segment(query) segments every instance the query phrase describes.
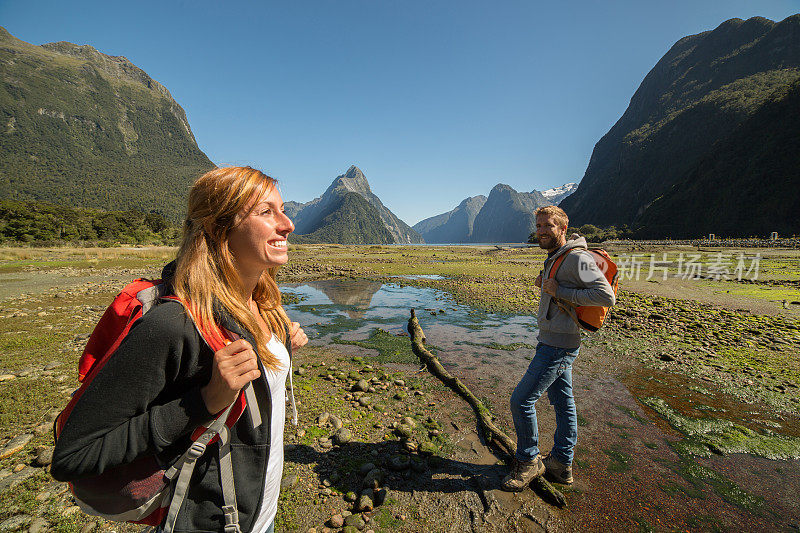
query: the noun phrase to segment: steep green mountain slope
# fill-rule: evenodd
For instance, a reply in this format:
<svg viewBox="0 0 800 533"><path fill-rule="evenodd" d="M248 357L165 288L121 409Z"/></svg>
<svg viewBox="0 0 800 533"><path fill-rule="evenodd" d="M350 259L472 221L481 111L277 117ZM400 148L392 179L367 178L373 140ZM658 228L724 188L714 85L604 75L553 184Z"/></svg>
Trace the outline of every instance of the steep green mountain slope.
<svg viewBox="0 0 800 533"><path fill-rule="evenodd" d="M290 236L290 241L295 243L306 242L315 242L345 244L390 244L395 242L392 235L382 222L377 209L360 195L354 192L345 192L332 198L330 202L326 203L324 210L319 213L320 217L317 225L317 229L310 233Z"/></svg>
<svg viewBox="0 0 800 533"><path fill-rule="evenodd" d="M36 46L18 40L0 27L0 199L36 200L66 205L121 210L157 211L174 220L181 217L185 209L185 196L193 178L215 165L198 148L184 112L165 88L125 58L105 55L91 47L62 42Z"/></svg>
<svg viewBox="0 0 800 533"><path fill-rule="evenodd" d="M470 242L483 243L497 243L527 242L530 235L535 229L535 210L540 207L552 204L542 194L535 190L529 193L518 192L508 185L498 184L491 191L486 201L475 218Z"/></svg>
<svg viewBox="0 0 800 533"><path fill-rule="evenodd" d="M720 142L670 189L647 208L638 221L637 236L647 238L662 238L666 236L689 238L711 233L721 236L766 236L774 230L783 235L800 234L800 80L775 92L755 114L740 125L728 138Z"/></svg>
<svg viewBox="0 0 800 533"><path fill-rule="evenodd" d="M723 142L763 105L776 90L789 86L800 77L800 13L777 23L760 17L728 20L714 30L680 39L645 77L622 117L596 145L585 174L577 191L559 204L569 214L571 223L577 226L587 223L603 226L633 224L654 200L663 195L707 158L717 142ZM690 211L678 208L675 217L694 217ZM768 190L766 194L778 195L778 190Z"/></svg>

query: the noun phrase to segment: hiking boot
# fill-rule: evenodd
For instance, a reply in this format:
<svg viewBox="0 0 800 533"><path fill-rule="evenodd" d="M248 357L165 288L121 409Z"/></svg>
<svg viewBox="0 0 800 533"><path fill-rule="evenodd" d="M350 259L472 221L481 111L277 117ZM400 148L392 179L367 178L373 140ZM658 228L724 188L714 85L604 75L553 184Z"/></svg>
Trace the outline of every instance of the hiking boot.
<svg viewBox="0 0 800 533"><path fill-rule="evenodd" d="M522 491L529 485L531 481L545 473L545 467L540 456L538 454L532 461L524 462L515 459L515 464L512 470L504 479L500 488L505 491L518 492Z"/></svg>
<svg viewBox="0 0 800 533"><path fill-rule="evenodd" d="M546 477L552 481L559 483L568 485L573 483L572 469L571 465L566 465L557 460L553 455L549 453L543 457L542 461L546 469Z"/></svg>

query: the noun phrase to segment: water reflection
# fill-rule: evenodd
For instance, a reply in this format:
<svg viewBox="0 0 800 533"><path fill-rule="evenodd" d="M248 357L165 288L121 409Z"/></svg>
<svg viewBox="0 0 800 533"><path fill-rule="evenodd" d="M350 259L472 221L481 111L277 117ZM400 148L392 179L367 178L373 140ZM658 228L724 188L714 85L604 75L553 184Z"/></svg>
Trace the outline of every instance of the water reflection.
<svg viewBox="0 0 800 533"><path fill-rule="evenodd" d="M312 339L312 344L322 345L340 341L362 341L368 339L377 327L397 336L405 335L410 308L415 308L421 324L430 343L439 348L443 364L467 369L490 368L497 373L523 372L533 352L538 332L535 317L526 315L507 315L483 312L455 302L448 293L429 288L377 283L364 280L326 280L282 285L281 290L299 297L299 303L286 305L287 311L293 319L299 321Z"/></svg>

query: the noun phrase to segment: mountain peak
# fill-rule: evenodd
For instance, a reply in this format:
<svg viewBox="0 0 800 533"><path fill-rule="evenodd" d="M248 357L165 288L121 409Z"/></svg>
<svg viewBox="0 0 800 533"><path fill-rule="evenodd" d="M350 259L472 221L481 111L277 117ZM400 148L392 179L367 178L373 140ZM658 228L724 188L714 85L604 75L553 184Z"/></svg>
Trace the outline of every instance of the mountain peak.
<svg viewBox="0 0 800 533"><path fill-rule="evenodd" d="M351 165L345 174L338 176L334 181L333 188L343 188L349 191L356 192L360 194L371 194L371 191L369 183L363 172L356 165Z"/></svg>

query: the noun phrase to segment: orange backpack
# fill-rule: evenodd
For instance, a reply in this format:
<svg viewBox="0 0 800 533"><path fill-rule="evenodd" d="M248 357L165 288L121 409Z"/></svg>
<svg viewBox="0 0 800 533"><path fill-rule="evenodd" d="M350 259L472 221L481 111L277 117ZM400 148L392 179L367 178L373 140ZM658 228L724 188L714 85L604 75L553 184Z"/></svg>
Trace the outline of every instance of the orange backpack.
<svg viewBox="0 0 800 533"><path fill-rule="evenodd" d="M597 331L603 324L609 310L607 306L586 306L576 305L559 299L553 298L557 305L573 319L580 328L593 332ZM586 249L590 253L600 271L608 281L615 295L617 295L619 279L617 266L606 251L602 249ZM558 269L566 256L576 248L573 248L556 259L549 272L549 278L554 278Z"/></svg>

